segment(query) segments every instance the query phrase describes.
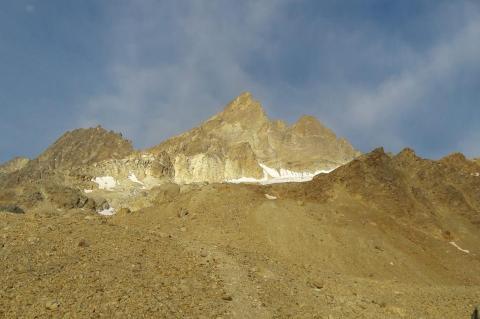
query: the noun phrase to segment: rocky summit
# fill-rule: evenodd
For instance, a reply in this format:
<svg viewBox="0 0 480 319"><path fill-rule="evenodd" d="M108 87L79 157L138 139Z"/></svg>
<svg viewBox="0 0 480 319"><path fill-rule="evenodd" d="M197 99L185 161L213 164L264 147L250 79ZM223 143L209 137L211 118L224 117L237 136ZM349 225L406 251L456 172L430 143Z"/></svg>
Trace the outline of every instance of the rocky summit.
<svg viewBox="0 0 480 319"><path fill-rule="evenodd" d="M317 172L330 170L348 162L360 154L344 139L339 138L329 129L312 116L303 116L291 126L280 120L274 121L270 120L259 102L254 99L249 92L242 94L229 103L223 111L209 119L198 127L178 136L172 138L150 149L151 153L167 152L171 157L175 172L175 183L240 181L257 180L300 176L311 177Z"/></svg>
<svg viewBox="0 0 480 319"><path fill-rule="evenodd" d="M469 318L480 300L480 163L457 152L435 161L423 158L408 148L396 154L388 154L381 147L363 155L312 116L302 116L292 125L269 119L259 102L248 93L242 93L218 113L197 127L145 150L135 150L123 136L100 127L67 132L35 159L17 158L0 166L0 318L346 318Z"/></svg>

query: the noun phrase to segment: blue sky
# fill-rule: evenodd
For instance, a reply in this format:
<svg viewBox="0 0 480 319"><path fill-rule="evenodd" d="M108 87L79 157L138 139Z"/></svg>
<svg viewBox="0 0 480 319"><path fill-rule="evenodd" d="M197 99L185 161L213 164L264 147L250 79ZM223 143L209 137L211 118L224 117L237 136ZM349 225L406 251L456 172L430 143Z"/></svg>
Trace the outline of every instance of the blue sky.
<svg viewBox="0 0 480 319"><path fill-rule="evenodd" d="M0 163L16 155L35 157L65 131L99 124L122 133L140 148L154 145L166 138L195 126L215 113L242 91L250 91L262 102L269 116L293 122L303 114L313 114L364 153L380 145L395 153L407 145L425 157L436 158L459 150L471 157L480 157L480 1L396 1L352 0L348 1L256 0L235 1L157 0L3 0L0 5Z"/></svg>

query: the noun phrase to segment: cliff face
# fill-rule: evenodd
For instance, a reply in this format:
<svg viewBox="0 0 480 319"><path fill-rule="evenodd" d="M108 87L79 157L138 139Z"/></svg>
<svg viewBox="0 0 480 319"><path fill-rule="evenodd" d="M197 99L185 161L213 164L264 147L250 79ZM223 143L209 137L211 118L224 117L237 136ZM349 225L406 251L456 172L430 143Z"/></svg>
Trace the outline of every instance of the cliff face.
<svg viewBox="0 0 480 319"><path fill-rule="evenodd" d="M211 118L198 127L180 135L172 138L149 150L151 153L166 152L171 156L175 172L175 181L180 183L203 182L222 182L228 180L235 180L243 178L262 179L265 175L264 165L277 171L280 176L282 170L292 172L304 172L313 173L322 170L329 170L346 163L360 154L346 140L337 138L335 134L312 116L303 116L294 124L290 126L282 121L273 121L268 118L260 103L252 98L251 93L243 93L227 105L224 110Z"/></svg>

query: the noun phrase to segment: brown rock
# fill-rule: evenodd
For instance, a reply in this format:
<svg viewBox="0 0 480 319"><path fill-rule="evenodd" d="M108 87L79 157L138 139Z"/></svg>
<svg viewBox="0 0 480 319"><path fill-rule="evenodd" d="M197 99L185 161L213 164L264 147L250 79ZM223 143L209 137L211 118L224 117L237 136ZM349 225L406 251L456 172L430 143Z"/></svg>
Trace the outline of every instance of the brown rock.
<svg viewBox="0 0 480 319"><path fill-rule="evenodd" d="M79 247L81 247L85 248L90 246L88 242L84 239L81 239L78 244Z"/></svg>

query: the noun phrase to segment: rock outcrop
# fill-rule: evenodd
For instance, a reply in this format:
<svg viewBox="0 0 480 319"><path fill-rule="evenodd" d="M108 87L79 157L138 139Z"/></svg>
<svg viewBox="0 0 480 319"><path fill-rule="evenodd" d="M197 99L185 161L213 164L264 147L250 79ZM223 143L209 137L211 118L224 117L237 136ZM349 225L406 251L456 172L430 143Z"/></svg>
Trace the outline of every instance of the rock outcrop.
<svg viewBox="0 0 480 319"><path fill-rule="evenodd" d="M9 174L17 171L21 169L27 165L30 160L28 158L20 157L16 157L11 160L1 165L0 166L0 175L5 174Z"/></svg>
<svg viewBox="0 0 480 319"><path fill-rule="evenodd" d="M136 152L127 157L120 159L114 159L102 161L91 165L82 167L79 171L79 175L88 176L88 180L92 181L96 178L106 176L115 179L115 183L122 182L127 185L136 184L145 187L155 186L164 182L168 182L172 180L174 175L174 171L169 156L164 152L157 154L142 153Z"/></svg>
<svg viewBox="0 0 480 319"><path fill-rule="evenodd" d="M106 130L99 126L95 128L83 129L78 129L66 133L36 159L38 165L55 169L71 169L75 167L86 166L106 160L119 159L124 158L133 152L133 147L131 142L123 138L121 134Z"/></svg>

